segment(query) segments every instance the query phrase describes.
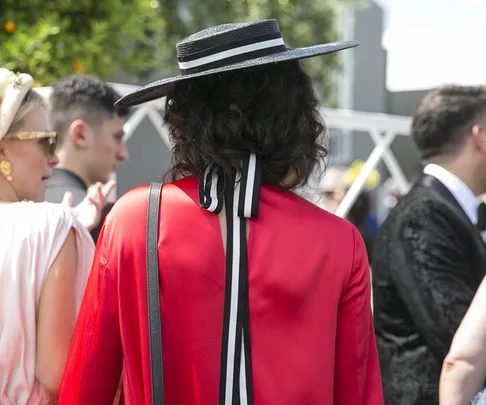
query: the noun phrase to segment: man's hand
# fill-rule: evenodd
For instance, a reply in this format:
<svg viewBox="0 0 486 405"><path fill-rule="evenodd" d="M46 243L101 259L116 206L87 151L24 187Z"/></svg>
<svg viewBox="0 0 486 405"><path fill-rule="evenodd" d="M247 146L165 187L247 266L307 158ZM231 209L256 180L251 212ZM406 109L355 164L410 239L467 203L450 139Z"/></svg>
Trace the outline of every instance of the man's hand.
<svg viewBox="0 0 486 405"><path fill-rule="evenodd" d="M109 195L115 186L116 182L114 180L110 180L105 184L97 183L89 187L86 196L81 203L79 203L76 207L72 208L72 193L66 191L61 204L70 210L80 222L83 225L90 231L98 226L101 219L101 213L104 206Z"/></svg>

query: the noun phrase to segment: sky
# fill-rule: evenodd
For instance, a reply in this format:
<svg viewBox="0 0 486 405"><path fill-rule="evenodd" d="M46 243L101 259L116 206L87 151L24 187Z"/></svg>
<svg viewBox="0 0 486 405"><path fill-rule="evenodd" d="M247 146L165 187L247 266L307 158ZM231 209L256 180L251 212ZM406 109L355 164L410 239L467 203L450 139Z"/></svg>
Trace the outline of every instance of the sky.
<svg viewBox="0 0 486 405"><path fill-rule="evenodd" d="M387 69L387 86L390 91L426 89L446 83L471 84L486 84L486 0L375 0L385 10L385 30L383 38L383 45L388 52Z"/></svg>

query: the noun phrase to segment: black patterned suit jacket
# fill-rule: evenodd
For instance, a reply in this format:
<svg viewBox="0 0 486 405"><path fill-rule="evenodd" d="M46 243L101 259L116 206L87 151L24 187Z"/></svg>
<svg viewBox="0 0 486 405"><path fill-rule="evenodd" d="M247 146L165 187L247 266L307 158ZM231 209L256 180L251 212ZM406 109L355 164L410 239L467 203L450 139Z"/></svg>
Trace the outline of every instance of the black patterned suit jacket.
<svg viewBox="0 0 486 405"><path fill-rule="evenodd" d="M486 246L479 231L471 222L459 204L445 186L433 176L424 174L407 195L403 197L382 225L376 242L372 267L375 329L386 405L438 405L438 386L442 364L454 335L486 271Z"/></svg>

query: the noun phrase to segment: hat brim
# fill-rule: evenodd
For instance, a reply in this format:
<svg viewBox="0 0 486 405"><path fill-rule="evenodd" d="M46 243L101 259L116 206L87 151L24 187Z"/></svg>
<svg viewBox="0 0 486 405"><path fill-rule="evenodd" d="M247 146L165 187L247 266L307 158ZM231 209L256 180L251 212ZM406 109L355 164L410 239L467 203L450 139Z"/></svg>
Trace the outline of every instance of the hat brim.
<svg viewBox="0 0 486 405"><path fill-rule="evenodd" d="M146 85L122 97L116 101L115 106L126 107L130 107L154 100L166 96L170 88L174 83L199 77L235 70L259 66L271 63L275 63L307 58L327 54L346 49L355 47L359 45L359 41L342 41L303 48L291 49L275 54L248 60L246 61L196 73L184 75L180 75L173 77L159 80Z"/></svg>

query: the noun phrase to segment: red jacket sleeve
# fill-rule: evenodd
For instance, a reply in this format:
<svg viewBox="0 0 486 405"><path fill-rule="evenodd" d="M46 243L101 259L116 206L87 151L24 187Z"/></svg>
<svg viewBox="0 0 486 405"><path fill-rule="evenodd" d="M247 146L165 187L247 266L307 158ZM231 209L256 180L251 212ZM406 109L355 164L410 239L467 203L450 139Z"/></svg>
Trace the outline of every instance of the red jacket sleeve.
<svg viewBox="0 0 486 405"><path fill-rule="evenodd" d="M355 244L353 265L349 280L340 302L337 318L337 329L335 359L335 388L334 405L383 405L382 385L371 310L370 273L365 245L357 230L353 227Z"/></svg>
<svg viewBox="0 0 486 405"><path fill-rule="evenodd" d="M58 401L58 405L88 404L93 405L112 405L121 375L123 357L121 343L118 313L116 280L109 268L109 262L105 255L104 227L98 243L92 268L78 318L76 324L65 368Z"/></svg>

